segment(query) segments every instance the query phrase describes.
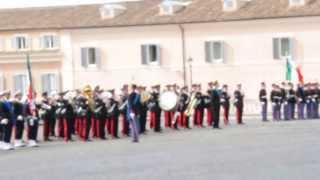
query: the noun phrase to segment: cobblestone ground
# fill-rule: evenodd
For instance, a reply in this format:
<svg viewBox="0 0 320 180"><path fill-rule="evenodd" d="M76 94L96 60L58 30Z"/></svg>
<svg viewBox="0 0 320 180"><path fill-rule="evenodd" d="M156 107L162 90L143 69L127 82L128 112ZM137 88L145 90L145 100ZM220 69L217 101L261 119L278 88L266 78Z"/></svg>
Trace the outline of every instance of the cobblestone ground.
<svg viewBox="0 0 320 180"><path fill-rule="evenodd" d="M312 180L320 178L320 143L319 139L320 133L320 120L305 120L286 122L274 122L264 123L254 119L246 120L246 124L242 126L232 125L221 130L215 130L208 128L175 131L167 130L159 135L151 132L147 135L141 137L141 143L133 144L126 138L118 140L97 141L86 143L77 141L69 143L58 142L44 143L38 148L28 148L7 152L0 152L0 180L65 180L161 180L204 180L208 179L225 180L279 180Z"/></svg>

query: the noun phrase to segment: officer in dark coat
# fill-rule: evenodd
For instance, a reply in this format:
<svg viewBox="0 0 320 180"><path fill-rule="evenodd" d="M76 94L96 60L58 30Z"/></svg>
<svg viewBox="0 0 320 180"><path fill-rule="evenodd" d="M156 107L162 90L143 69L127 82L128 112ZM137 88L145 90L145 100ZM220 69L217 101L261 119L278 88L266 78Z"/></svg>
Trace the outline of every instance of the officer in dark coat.
<svg viewBox="0 0 320 180"><path fill-rule="evenodd" d="M221 92L219 88L219 84L217 81L213 83L213 89L208 90L208 94L210 98L211 102L210 101L212 120L213 124L213 128L217 129L221 128L219 127L220 119L220 104L221 106L220 98Z"/></svg>
<svg viewBox="0 0 320 180"><path fill-rule="evenodd" d="M296 97L296 93L294 89L293 90L293 85L294 84L290 83L287 85L289 86L288 95L288 115L290 120L296 119L295 118L295 113Z"/></svg>
<svg viewBox="0 0 320 180"><path fill-rule="evenodd" d="M296 91L297 102L298 110L298 119L305 119L305 110L306 96L304 86L302 83L299 83Z"/></svg>
<svg viewBox="0 0 320 180"><path fill-rule="evenodd" d="M261 83L261 88L259 92L259 100L261 104L261 106L262 112L261 110L262 119L263 121L267 121L267 115L268 109L267 111L268 107L267 109L268 105L267 94L266 86L264 82Z"/></svg>

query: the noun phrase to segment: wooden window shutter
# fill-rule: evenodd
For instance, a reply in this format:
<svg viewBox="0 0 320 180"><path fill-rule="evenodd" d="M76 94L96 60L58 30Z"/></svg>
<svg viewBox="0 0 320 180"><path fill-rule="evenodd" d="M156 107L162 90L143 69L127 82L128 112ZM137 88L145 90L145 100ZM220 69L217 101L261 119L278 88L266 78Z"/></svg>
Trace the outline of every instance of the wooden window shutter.
<svg viewBox="0 0 320 180"><path fill-rule="evenodd" d="M280 39L278 38L273 38L273 58L277 60L281 59L280 58Z"/></svg>
<svg viewBox="0 0 320 180"><path fill-rule="evenodd" d="M88 48L81 48L81 63L82 67L87 68L88 66Z"/></svg>

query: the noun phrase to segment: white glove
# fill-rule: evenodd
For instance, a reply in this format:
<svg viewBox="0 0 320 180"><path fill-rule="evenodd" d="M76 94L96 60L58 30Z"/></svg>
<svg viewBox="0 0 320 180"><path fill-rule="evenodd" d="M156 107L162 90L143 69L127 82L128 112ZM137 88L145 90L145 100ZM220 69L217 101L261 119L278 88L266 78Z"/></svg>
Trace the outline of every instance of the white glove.
<svg viewBox="0 0 320 180"><path fill-rule="evenodd" d="M266 103L265 102L261 102L261 105L265 105Z"/></svg>
<svg viewBox="0 0 320 180"><path fill-rule="evenodd" d="M18 121L23 121L23 116L19 115L17 118Z"/></svg>
<svg viewBox="0 0 320 180"><path fill-rule="evenodd" d="M30 126L34 126L34 119L32 119L34 118L30 119Z"/></svg>
<svg viewBox="0 0 320 180"><path fill-rule="evenodd" d="M133 120L135 116L135 114L134 113L130 113L130 116Z"/></svg>
<svg viewBox="0 0 320 180"><path fill-rule="evenodd" d="M287 105L288 103L289 102L285 102L284 105Z"/></svg>
<svg viewBox="0 0 320 180"><path fill-rule="evenodd" d="M8 119L4 118L6 119L2 119L0 123L4 125L7 125L8 123Z"/></svg>
<svg viewBox="0 0 320 180"><path fill-rule="evenodd" d="M276 103L272 103L273 106L276 106Z"/></svg>

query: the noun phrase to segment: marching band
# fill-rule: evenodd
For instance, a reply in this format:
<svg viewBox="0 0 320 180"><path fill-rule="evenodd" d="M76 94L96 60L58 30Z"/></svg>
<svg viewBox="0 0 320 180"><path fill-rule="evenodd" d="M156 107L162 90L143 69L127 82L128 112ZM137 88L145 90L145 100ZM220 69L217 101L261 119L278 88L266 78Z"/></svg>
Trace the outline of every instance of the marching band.
<svg viewBox="0 0 320 180"><path fill-rule="evenodd" d="M237 124L243 124L244 94L241 84L238 84L233 94L229 93L228 86L224 85L220 89L220 85L217 81L208 83L208 91L203 91L200 84L192 84L190 92L188 87L180 87L176 84L167 86L162 92L160 85L154 85L148 92L146 87L134 85L124 85L119 94L113 89L105 91L98 86L93 89L89 84L80 90L67 91L58 93L42 92L41 102L36 100L34 110L30 107L30 103L21 92L16 92L11 99L11 91L0 92L0 149L9 150L26 146L31 147L38 147L38 132L41 132L42 140L48 142L54 139L60 139L68 142L77 139L88 141L95 139L105 140L109 138L116 139L123 137L132 137L132 142L139 142L139 134L146 134L148 128L157 133L162 132L163 128L170 128L174 130L209 127L220 130L220 111L225 126L229 125L229 116L231 105L235 107ZM294 119L296 108L299 119L312 118L319 118L319 108L320 94L319 85L314 83L298 84L296 91L291 83L282 83L282 87L273 83L270 98L272 105L273 120L287 120ZM262 109L262 120L267 122L268 102L268 94L265 83L263 81L259 95Z"/></svg>

